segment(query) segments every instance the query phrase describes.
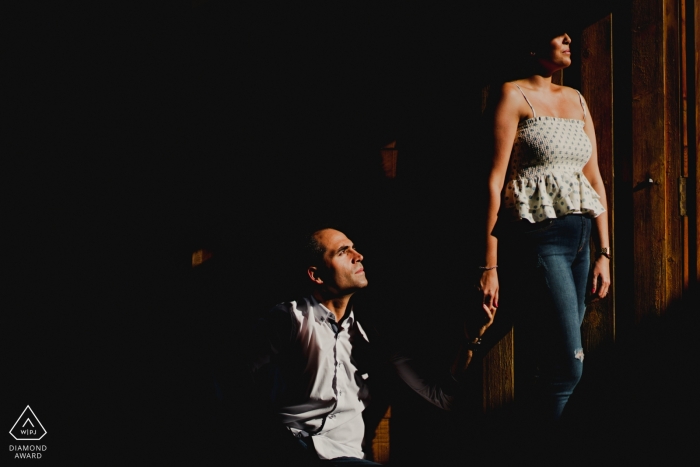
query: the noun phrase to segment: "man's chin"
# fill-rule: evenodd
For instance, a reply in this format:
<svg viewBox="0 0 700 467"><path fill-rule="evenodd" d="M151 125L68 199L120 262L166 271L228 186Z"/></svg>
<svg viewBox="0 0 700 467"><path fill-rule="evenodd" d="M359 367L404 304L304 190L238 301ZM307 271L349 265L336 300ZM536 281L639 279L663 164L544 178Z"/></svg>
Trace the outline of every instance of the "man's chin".
<svg viewBox="0 0 700 467"><path fill-rule="evenodd" d="M368 285L368 281L364 280L366 281L356 284L356 286L354 288L354 292L361 290L367 287Z"/></svg>

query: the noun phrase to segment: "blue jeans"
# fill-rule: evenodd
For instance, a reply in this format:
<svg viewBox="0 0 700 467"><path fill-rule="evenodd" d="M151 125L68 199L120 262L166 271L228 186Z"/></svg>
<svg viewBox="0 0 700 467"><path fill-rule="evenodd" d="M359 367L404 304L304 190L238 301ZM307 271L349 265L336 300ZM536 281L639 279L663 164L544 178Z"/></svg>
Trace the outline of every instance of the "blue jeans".
<svg viewBox="0 0 700 467"><path fill-rule="evenodd" d="M500 305L509 307L514 315L516 348L516 372L518 365L518 353L523 353L530 379L526 389L534 416L545 424L559 420L570 397L581 378L583 367L583 354L581 334L590 264L591 219L582 215L571 214L564 217L531 224L523 220L505 236L503 255L499 253L499 272L505 277L500 289Z"/></svg>

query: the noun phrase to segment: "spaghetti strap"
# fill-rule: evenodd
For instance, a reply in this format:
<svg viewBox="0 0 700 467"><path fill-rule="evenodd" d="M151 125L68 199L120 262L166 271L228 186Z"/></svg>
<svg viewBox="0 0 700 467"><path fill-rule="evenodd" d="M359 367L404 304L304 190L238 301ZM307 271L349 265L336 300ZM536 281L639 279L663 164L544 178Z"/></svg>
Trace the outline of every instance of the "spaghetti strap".
<svg viewBox="0 0 700 467"><path fill-rule="evenodd" d="M533 113L533 118L536 118L536 113L533 106L532 105L522 90L517 84L513 83L514 84L517 86L520 91L526 101L530 107Z"/></svg>
<svg viewBox="0 0 700 467"><path fill-rule="evenodd" d="M580 103L582 107L583 111L583 120L585 123L586 116L586 112L582 95L581 94L577 89L576 91L579 96Z"/></svg>

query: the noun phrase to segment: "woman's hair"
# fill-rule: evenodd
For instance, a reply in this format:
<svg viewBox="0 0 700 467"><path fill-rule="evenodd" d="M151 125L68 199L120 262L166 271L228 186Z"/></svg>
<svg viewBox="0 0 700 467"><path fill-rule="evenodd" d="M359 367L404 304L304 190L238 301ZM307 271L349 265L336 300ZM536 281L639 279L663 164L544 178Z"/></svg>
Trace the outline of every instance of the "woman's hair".
<svg viewBox="0 0 700 467"><path fill-rule="evenodd" d="M568 18L564 18L551 12L541 12L535 11L520 19L517 28L517 41L514 41L516 47L519 51L529 55L530 52L535 52L548 51L550 41L554 38L562 35L565 33L571 34L575 27L574 21Z"/></svg>
<svg viewBox="0 0 700 467"><path fill-rule="evenodd" d="M495 64L494 68L497 75L491 82L503 82L525 77L531 74L537 56L542 54L549 53L551 40L565 33L571 35L576 29L576 25L570 14L562 15L561 10L556 8L536 7L529 5L518 12L517 8L503 23L501 27L509 33L505 35L506 44L499 50L505 50L509 52L509 59Z"/></svg>

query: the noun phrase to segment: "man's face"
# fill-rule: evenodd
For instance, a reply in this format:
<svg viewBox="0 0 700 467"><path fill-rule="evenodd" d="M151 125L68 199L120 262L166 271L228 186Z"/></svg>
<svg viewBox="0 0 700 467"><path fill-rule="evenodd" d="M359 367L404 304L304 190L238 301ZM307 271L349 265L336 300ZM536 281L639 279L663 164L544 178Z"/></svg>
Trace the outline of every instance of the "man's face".
<svg viewBox="0 0 700 467"><path fill-rule="evenodd" d="M353 244L342 232L332 229L324 229L315 234L316 239L325 250L323 256L324 268L317 268L316 277L321 279L325 288L337 295L352 293L367 286L368 282L362 264L363 256L354 248Z"/></svg>

